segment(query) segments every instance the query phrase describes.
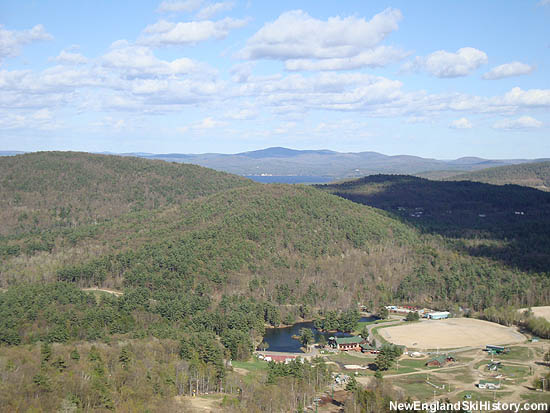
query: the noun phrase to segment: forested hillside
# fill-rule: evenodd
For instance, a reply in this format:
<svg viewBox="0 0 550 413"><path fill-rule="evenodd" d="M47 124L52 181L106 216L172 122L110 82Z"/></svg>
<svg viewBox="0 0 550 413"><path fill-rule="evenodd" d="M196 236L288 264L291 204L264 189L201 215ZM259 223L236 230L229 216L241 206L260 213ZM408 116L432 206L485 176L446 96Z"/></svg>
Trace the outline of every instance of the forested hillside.
<svg viewBox="0 0 550 413"><path fill-rule="evenodd" d="M359 203L390 211L394 217L413 225L425 233L440 235L451 241L454 247L470 255L487 257L504 263L511 268L519 268L532 272L547 272L550 267L550 194L530 188L513 185L499 186L467 181L449 182L435 181L404 175L376 175L337 184L317 186L324 190Z"/></svg>
<svg viewBox="0 0 550 413"><path fill-rule="evenodd" d="M0 236L52 228L70 227L102 221L132 211L156 208L210 194L228 188L250 184L251 182L243 178L193 165L168 163L160 161L72 152L40 152L0 158Z"/></svg>
<svg viewBox="0 0 550 413"><path fill-rule="evenodd" d="M493 213L508 217L499 202L507 201L506 208L521 208L525 215L509 214L514 219L528 218L530 225L542 228L532 236L543 244L549 194L518 186L523 192L494 192L491 185L441 182L429 190L431 183L409 177L375 177L320 189L298 185L263 185L201 168L116 157L48 153L36 155L54 163L40 174L30 161L14 167L9 178L4 178L13 200L5 204L6 216L15 216L14 194L21 193L21 201L40 218L34 227L17 224L0 241L0 366L6 379L0 382L0 403L13 409L46 411L64 405L88 410L177 411L183 407L172 397L200 387L202 392L224 389L230 396L228 409L253 412L271 393L264 383L243 382L224 361L247 359L262 337L266 325L275 326L332 314L335 318L356 319L358 301L373 309L392 302L414 303L458 310L459 305L479 312L493 305L525 307L550 303L550 278L544 269L549 257L541 245L534 264L507 259L510 247L526 239L505 239L523 220L501 229L490 221L479 226L471 210L483 207L487 218ZM272 372L268 379L277 383L277 391L295 395L295 399L281 398L279 410L286 411L310 398L327 379L327 368L321 361ZM81 215L63 226L57 218L39 221L67 202L78 204ZM452 206L461 219L453 226L438 215L447 209L449 189L444 185L458 185ZM81 161L102 178L98 184L79 167ZM84 291L90 287L115 289L119 294ZM93 220L96 202L110 204ZM386 208L386 212L342 197ZM71 168L75 169L71 179L61 182ZM117 180L118 160L125 166ZM146 198L134 197L136 188ZM37 185L29 176L42 180Z"/></svg>
<svg viewBox="0 0 550 413"><path fill-rule="evenodd" d="M484 169L475 172L463 173L449 177L447 180L460 181L472 181L488 183L498 185L513 184L531 187L545 191L550 191L550 162L539 162L535 163L530 163L515 165L497 167Z"/></svg>

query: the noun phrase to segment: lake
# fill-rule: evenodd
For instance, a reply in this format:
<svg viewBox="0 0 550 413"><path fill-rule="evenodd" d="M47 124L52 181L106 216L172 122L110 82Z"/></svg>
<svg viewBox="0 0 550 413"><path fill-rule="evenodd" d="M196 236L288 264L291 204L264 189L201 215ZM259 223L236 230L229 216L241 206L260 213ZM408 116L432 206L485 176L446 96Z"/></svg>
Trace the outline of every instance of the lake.
<svg viewBox="0 0 550 413"><path fill-rule="evenodd" d="M301 353L301 343L297 340L292 338L293 335L299 336L301 328L308 328L312 330L316 340L322 333L327 339L332 336L349 336L349 334L338 332L320 332L314 327L313 322L300 322L288 327L272 328L267 328L263 339L269 346L266 351L279 352L290 352ZM361 317L360 322L376 321L376 317Z"/></svg>
<svg viewBox="0 0 550 413"><path fill-rule="evenodd" d="M254 175L250 176L244 176L246 177L260 183L275 183L298 184L309 184L326 183L334 181L334 177L318 176L261 176Z"/></svg>

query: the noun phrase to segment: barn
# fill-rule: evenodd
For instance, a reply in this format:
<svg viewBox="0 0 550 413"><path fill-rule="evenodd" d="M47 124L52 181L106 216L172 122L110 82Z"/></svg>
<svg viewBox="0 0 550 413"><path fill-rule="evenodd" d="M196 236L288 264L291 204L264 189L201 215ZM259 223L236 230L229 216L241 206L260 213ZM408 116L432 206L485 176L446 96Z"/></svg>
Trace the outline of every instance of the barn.
<svg viewBox="0 0 550 413"><path fill-rule="evenodd" d="M431 359L426 362L426 366L431 367L442 367L450 363L455 362L455 360L452 356L448 355L439 355Z"/></svg>
<svg viewBox="0 0 550 413"><path fill-rule="evenodd" d="M339 350L344 351L361 351L361 344L367 342L360 336L353 336L349 337L341 337L331 338L332 346Z"/></svg>

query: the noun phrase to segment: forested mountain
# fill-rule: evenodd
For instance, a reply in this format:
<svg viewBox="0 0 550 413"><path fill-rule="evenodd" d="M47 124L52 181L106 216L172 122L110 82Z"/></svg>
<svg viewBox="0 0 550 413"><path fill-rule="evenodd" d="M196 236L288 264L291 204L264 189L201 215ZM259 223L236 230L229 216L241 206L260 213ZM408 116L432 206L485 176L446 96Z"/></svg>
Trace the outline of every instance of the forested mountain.
<svg viewBox="0 0 550 413"><path fill-rule="evenodd" d="M497 185L513 184L531 187L546 191L550 191L550 162L537 162L531 163L505 166L483 169L475 172L465 173L448 177L447 180L451 180L458 181L462 180L489 183Z"/></svg>
<svg viewBox="0 0 550 413"><path fill-rule="evenodd" d="M425 233L438 234L448 239L455 239L470 255L483 256L501 261L512 267L518 267L530 271L547 271L550 266L550 194L535 189L514 185L500 186L468 181L458 181L454 182L436 181L405 175L375 175L336 184L320 185L319 188L353 201L386 210L399 219L415 226Z"/></svg>
<svg viewBox="0 0 550 413"><path fill-rule="evenodd" d="M477 312L494 305L526 306L550 303L547 239L544 235L550 194L523 187L501 187L478 183L432 182L411 177L378 176L332 186L262 185L241 178L196 167L140 159L73 153L40 153L9 158L9 168L2 165L3 214L14 221L0 240L0 365L4 379L0 384L0 405L13 409L55 410L62 404L87 410L178 411L183 407L165 402L177 393L189 394L200 384L202 391L235 388L235 411L254 411L264 396L270 397L264 384L244 382L223 361L247 359L267 326L331 314L342 319L355 317L358 301L373 309L392 302L415 303L444 308L466 307ZM296 366L295 377L278 383L281 394L301 386L300 397L311 398L328 371L322 362ZM525 254L529 233L541 247L521 262L519 252ZM118 295L83 291L90 286L121 291ZM449 205L458 215L459 225L443 218ZM477 207L502 219L482 222ZM523 237L506 238L527 223ZM510 217L510 226L499 229L505 217ZM513 259L506 258L512 248L519 248ZM64 219L58 212L71 207ZM30 217L17 218L26 209ZM283 397L280 410L288 410ZM307 377L317 377L313 386ZM386 209L388 213L362 203Z"/></svg>
<svg viewBox="0 0 550 413"><path fill-rule="evenodd" d="M167 163L162 161L71 152L38 152L21 155L0 158L0 236L55 227L68 227L95 222L115 217L130 211L156 208L210 194L223 189L250 184L250 180L192 165Z"/></svg>

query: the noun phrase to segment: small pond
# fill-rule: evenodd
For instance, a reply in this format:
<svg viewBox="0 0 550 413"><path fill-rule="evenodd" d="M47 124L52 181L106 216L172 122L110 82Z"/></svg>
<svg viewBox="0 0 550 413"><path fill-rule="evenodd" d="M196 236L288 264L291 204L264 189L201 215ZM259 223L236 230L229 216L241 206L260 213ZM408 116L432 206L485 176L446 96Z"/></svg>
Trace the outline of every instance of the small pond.
<svg viewBox="0 0 550 413"><path fill-rule="evenodd" d="M338 332L320 332L314 327L313 322L300 322L291 326L276 328L267 328L263 339L269 346L266 351L279 352L291 352L302 353L300 341L292 338L292 336L299 336L301 328L309 328L313 331L316 341L322 333L327 339L332 336L349 336L349 334ZM362 317L359 322L367 322L376 320L376 317Z"/></svg>

